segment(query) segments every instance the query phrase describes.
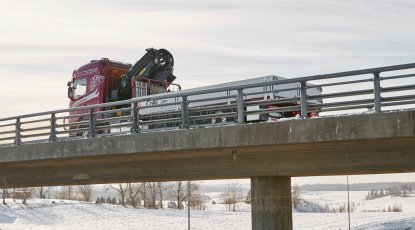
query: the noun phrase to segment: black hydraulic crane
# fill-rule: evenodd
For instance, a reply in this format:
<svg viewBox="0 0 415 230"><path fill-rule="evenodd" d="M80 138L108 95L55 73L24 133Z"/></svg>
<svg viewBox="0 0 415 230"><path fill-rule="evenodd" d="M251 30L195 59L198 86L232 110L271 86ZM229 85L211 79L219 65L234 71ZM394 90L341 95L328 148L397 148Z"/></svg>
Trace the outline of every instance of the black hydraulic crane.
<svg viewBox="0 0 415 230"><path fill-rule="evenodd" d="M171 83L177 78L173 75L174 61L172 54L168 51L164 49L157 49L150 48L146 49L147 53L130 68L126 75L122 77L120 85L118 89L118 99L127 99L131 98L132 94L131 87L131 81L133 77L139 77L146 78L159 81L166 81L167 83Z"/></svg>

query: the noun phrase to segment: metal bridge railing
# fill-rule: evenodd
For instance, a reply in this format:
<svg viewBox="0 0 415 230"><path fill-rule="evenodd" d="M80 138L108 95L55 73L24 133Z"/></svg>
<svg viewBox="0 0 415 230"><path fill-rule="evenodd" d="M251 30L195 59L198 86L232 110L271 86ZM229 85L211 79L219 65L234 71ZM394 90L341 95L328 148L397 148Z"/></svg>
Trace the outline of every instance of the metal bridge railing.
<svg viewBox="0 0 415 230"><path fill-rule="evenodd" d="M415 108L415 63L392 66L296 78L275 80L256 83L215 88L204 88L198 91L194 90L174 92L143 97L122 101L23 115L0 119L0 145L17 145L34 142L82 138L91 138L108 135L159 131L173 129L183 129L234 124L242 124L248 122L250 116L261 117L260 121L293 117L308 118L311 114L322 116L331 114L372 111L378 113L390 110Z"/></svg>

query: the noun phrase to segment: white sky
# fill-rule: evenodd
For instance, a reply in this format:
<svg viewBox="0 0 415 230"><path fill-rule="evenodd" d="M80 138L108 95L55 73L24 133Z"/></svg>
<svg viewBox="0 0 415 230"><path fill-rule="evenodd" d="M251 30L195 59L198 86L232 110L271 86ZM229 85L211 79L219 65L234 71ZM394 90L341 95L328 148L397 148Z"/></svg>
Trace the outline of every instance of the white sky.
<svg viewBox="0 0 415 230"><path fill-rule="evenodd" d="M184 88L188 88L273 74L285 77L296 77L357 69L415 62L415 0L326 0L308 1L276 0L254 1L231 0L227 1L179 0L147 0L57 1L47 0L31 1L27 0L15 1L0 0L0 99L1 117L64 108L68 106L66 83L70 78L74 69L92 60L103 57L131 63L140 58L148 47L169 49L175 57L175 73L177 80ZM404 180L414 180L413 174L395 177ZM379 181L384 177L375 176ZM330 177L328 181L336 180Z"/></svg>

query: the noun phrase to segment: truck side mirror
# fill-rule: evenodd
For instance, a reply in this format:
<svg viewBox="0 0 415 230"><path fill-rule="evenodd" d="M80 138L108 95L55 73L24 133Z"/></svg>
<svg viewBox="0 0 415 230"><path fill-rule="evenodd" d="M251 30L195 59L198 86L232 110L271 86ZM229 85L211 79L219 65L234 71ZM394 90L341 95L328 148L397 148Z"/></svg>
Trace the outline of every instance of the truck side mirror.
<svg viewBox="0 0 415 230"><path fill-rule="evenodd" d="M69 86L68 89L68 90L67 94L68 98L72 100L74 97L74 91L73 87Z"/></svg>
<svg viewBox="0 0 415 230"><path fill-rule="evenodd" d="M68 88L67 96L72 100L74 97L74 88L72 86L73 82L71 81L70 80L67 84Z"/></svg>

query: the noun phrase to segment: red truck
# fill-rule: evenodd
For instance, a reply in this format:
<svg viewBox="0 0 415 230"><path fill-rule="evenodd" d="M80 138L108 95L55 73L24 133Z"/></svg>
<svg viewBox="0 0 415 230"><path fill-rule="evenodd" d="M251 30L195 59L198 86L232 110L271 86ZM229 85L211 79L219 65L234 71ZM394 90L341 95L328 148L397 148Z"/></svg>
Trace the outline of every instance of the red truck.
<svg viewBox="0 0 415 230"><path fill-rule="evenodd" d="M181 90L181 86L173 83L176 78L173 74L173 68L174 62L172 54L164 49L155 49L149 48L144 56L133 65L103 58L99 60L94 60L89 63L73 71L72 81L68 82L68 96L70 99L70 108L117 101L161 93L166 93L172 91ZM257 100L262 100L284 98L292 98L299 97L298 87L297 83L276 86L281 92L271 92L267 89L260 87L248 89L243 92L250 95L243 98L247 102L251 102ZM285 78L274 76L262 77L186 90L192 92L215 88L222 88L228 86L235 86L270 81L280 80ZM245 120L250 121L276 119L295 116L299 111L294 112L261 114L261 116L257 115L248 115ZM75 116L83 113L87 114L90 111L82 110L78 110L71 113L70 123L75 125L70 128L77 129L82 127L82 120L88 120L87 116ZM262 108L276 108L287 104L270 104L261 106L246 106L246 111L258 110ZM199 100L210 96L219 97L225 96L227 92L219 92L214 95L196 95L189 97L189 100ZM196 104L190 106L201 108L202 113L207 114L218 113L218 111L205 111L202 107L212 107L212 104ZM169 103L166 100L162 101L148 101L146 105ZM310 95L320 94L322 90L317 88L307 93ZM230 100L216 101L217 104L231 104L236 102ZM112 108L100 108L99 111ZM314 116L317 114L310 114Z"/></svg>
<svg viewBox="0 0 415 230"><path fill-rule="evenodd" d="M135 97L177 90L180 90L180 85L171 83L177 78L173 74L173 67L174 63L173 56L166 49L158 49L149 48L144 56L133 65L103 58L99 60L93 60L89 63L82 66L74 71L72 75L72 80L68 82L68 97L70 101L69 107L71 108L96 104L125 100ZM75 123L87 118L81 117L73 117L69 119L69 123ZM82 110L78 110L70 113L72 115L87 113L88 111ZM102 107L96 111L104 110Z"/></svg>
<svg viewBox="0 0 415 230"><path fill-rule="evenodd" d="M170 91L174 88L180 90L180 86L172 83L176 78L173 74L173 56L167 50L163 49L158 50L150 48L146 50L147 52L142 58L133 65L125 63L114 61L104 58L98 60L94 60L73 71L72 81L68 82L68 97L71 99L70 104L70 108L129 99L138 96L144 96L152 94ZM133 83L140 84L140 86L145 88L137 93L141 95L133 95L138 92L132 89L136 87Z"/></svg>

